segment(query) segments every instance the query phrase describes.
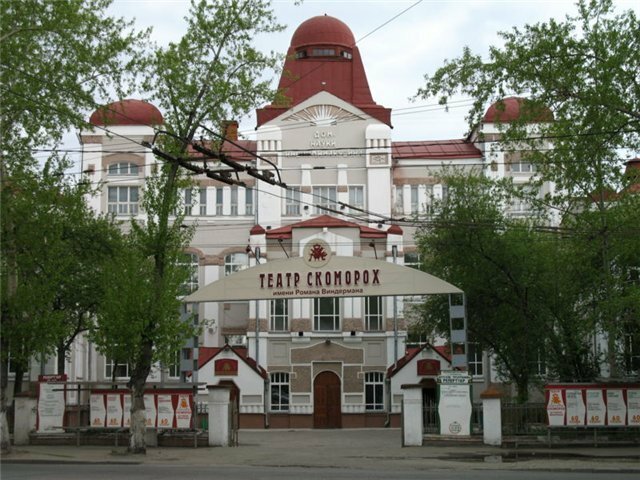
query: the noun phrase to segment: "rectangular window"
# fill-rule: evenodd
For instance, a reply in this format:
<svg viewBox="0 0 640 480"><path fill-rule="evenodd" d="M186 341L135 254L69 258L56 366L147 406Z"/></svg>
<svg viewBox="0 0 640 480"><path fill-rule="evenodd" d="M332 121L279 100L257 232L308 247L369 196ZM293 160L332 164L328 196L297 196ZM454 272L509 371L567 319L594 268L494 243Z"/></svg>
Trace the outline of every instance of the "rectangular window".
<svg viewBox="0 0 640 480"><path fill-rule="evenodd" d="M224 192L222 188L218 187L216 190L216 215L222 215L223 213L223 200Z"/></svg>
<svg viewBox="0 0 640 480"><path fill-rule="evenodd" d="M395 188L395 199L394 208L395 212L400 213L404 213L404 199L403 190L404 190L402 185L396 185Z"/></svg>
<svg viewBox="0 0 640 480"><path fill-rule="evenodd" d="M174 356L172 363L168 366L168 377L172 379L175 379L180 377L180 366L181 352L177 351Z"/></svg>
<svg viewBox="0 0 640 480"><path fill-rule="evenodd" d="M183 198L184 204L184 215L188 216L192 215L193 205L193 200L192 189L190 188L186 188L188 189L184 189L184 200Z"/></svg>
<svg viewBox="0 0 640 480"><path fill-rule="evenodd" d="M128 363L123 363L115 361L113 358L105 357L105 379L111 379L113 378L118 379L129 378L129 367Z"/></svg>
<svg viewBox="0 0 640 480"><path fill-rule="evenodd" d="M381 372L365 372L365 409L368 411L377 411L384 410L384 374Z"/></svg>
<svg viewBox="0 0 640 480"><path fill-rule="evenodd" d="M231 187L231 198L230 213L233 217L238 215L238 188L236 187Z"/></svg>
<svg viewBox="0 0 640 480"><path fill-rule="evenodd" d="M246 188L245 191L245 215L246 215L250 216L254 214L254 192L253 188Z"/></svg>
<svg viewBox="0 0 640 480"><path fill-rule="evenodd" d="M478 343L468 342L468 366L470 374L475 377L479 377L483 375L483 352Z"/></svg>
<svg viewBox="0 0 640 480"><path fill-rule="evenodd" d="M270 377L271 383L271 411L289 411L289 373L283 372L273 372Z"/></svg>
<svg viewBox="0 0 640 480"><path fill-rule="evenodd" d="M316 205L315 212L316 214L320 214L327 213L326 208L335 210L337 207L337 187L313 187L313 201Z"/></svg>
<svg viewBox="0 0 640 480"><path fill-rule="evenodd" d="M383 331L383 321L382 298L383 297L376 296L372 297L365 297L365 327L367 331Z"/></svg>
<svg viewBox="0 0 640 480"><path fill-rule="evenodd" d="M118 215L137 215L139 202L138 190L137 186L120 186L116 187L108 187L108 212Z"/></svg>
<svg viewBox="0 0 640 480"><path fill-rule="evenodd" d="M627 374L634 375L640 372L640 335L632 333L625 333L623 338L624 342L624 367Z"/></svg>
<svg viewBox="0 0 640 480"><path fill-rule="evenodd" d="M286 191L285 202L285 216L300 216L300 186L290 186Z"/></svg>
<svg viewBox="0 0 640 480"><path fill-rule="evenodd" d="M289 331L288 320L288 299L276 299L270 301L270 331Z"/></svg>
<svg viewBox="0 0 640 480"><path fill-rule="evenodd" d="M339 298L328 298L314 298L314 331L338 331L340 327L340 319Z"/></svg>
<svg viewBox="0 0 640 480"><path fill-rule="evenodd" d="M411 201L411 213L419 213L419 212L421 208L419 198L419 186L417 185L411 185L410 189Z"/></svg>
<svg viewBox="0 0 640 480"><path fill-rule="evenodd" d="M364 209L364 187L360 186L348 186L349 198L349 205L362 209Z"/></svg>
<svg viewBox="0 0 640 480"><path fill-rule="evenodd" d="M199 215L204 217L207 213L207 192L206 187L201 187L199 190Z"/></svg>

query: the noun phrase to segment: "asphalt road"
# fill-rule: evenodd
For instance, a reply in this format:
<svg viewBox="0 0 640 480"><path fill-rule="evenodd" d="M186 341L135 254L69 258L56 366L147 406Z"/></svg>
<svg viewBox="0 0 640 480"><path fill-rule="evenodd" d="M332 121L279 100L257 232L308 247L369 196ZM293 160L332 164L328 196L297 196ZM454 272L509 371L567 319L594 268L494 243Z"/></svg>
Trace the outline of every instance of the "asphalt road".
<svg viewBox="0 0 640 480"><path fill-rule="evenodd" d="M41 464L3 464L0 471L2 480L43 480L73 480L78 479L112 480L116 478L140 480L186 479L201 480L227 480L231 478L235 480L309 480L324 479L347 480L410 480L414 479L427 480L466 480L471 478L475 480L591 480L605 479L610 480L637 480L638 473L595 472L586 470L576 471L526 471L461 469L451 470L434 469L422 470L377 470L366 469L286 467L202 466L141 464L137 465L101 464Z"/></svg>

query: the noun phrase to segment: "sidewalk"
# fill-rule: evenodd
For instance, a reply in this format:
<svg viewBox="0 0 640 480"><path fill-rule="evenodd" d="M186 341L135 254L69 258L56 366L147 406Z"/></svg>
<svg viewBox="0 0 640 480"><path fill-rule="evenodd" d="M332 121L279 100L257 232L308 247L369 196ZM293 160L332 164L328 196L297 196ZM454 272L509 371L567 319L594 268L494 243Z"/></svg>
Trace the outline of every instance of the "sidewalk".
<svg viewBox="0 0 640 480"><path fill-rule="evenodd" d="M223 465L348 468L387 469L454 469L565 470L611 472L640 472L640 449L636 447L576 447L572 448L546 447L509 448L491 447L476 442L440 442L430 439L427 446L401 448L401 432L396 429L367 429L363 430L281 430L239 431L239 447L219 448L149 448L146 455L129 455L124 448L85 446L16 446L10 454L2 456L2 463L105 463L131 464L144 463L184 465Z"/></svg>

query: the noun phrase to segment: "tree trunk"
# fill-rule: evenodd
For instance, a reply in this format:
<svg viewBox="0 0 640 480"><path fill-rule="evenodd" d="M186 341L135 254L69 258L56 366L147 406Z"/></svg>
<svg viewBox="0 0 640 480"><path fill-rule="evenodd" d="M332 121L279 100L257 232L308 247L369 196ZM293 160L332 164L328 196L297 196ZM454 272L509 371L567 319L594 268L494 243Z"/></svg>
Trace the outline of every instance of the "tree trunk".
<svg viewBox="0 0 640 480"><path fill-rule="evenodd" d="M66 351L63 341L57 346L57 374L61 375L65 374Z"/></svg>
<svg viewBox="0 0 640 480"><path fill-rule="evenodd" d="M146 381L151 369L153 354L153 343L147 340L142 347L143 347L139 354L128 385L131 391L132 398L131 407L131 418L130 435L128 451L134 454L146 454L146 416L144 400L144 394Z"/></svg>
<svg viewBox="0 0 640 480"><path fill-rule="evenodd" d="M3 357L0 363L0 444L0 449L2 453L8 453L11 448L9 430L6 413L7 407L8 374L8 359ZM6 342L1 341L3 351L6 352Z"/></svg>

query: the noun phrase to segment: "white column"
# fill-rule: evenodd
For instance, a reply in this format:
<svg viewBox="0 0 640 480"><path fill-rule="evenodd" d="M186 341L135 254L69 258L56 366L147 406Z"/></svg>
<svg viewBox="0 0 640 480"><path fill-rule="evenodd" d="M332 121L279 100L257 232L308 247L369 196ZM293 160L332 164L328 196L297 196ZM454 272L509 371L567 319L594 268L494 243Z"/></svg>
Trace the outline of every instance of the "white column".
<svg viewBox="0 0 640 480"><path fill-rule="evenodd" d="M230 388L223 386L208 386L208 416L209 438L209 446L217 446L226 447L231 446L231 433Z"/></svg>
<svg viewBox="0 0 640 480"><path fill-rule="evenodd" d="M494 387L490 387L480 395L483 403L483 440L485 445L501 446L502 442L501 405L501 393Z"/></svg>
<svg viewBox="0 0 640 480"><path fill-rule="evenodd" d="M403 446L422 446L423 442L423 423L422 400L422 385L402 385L403 395Z"/></svg>

